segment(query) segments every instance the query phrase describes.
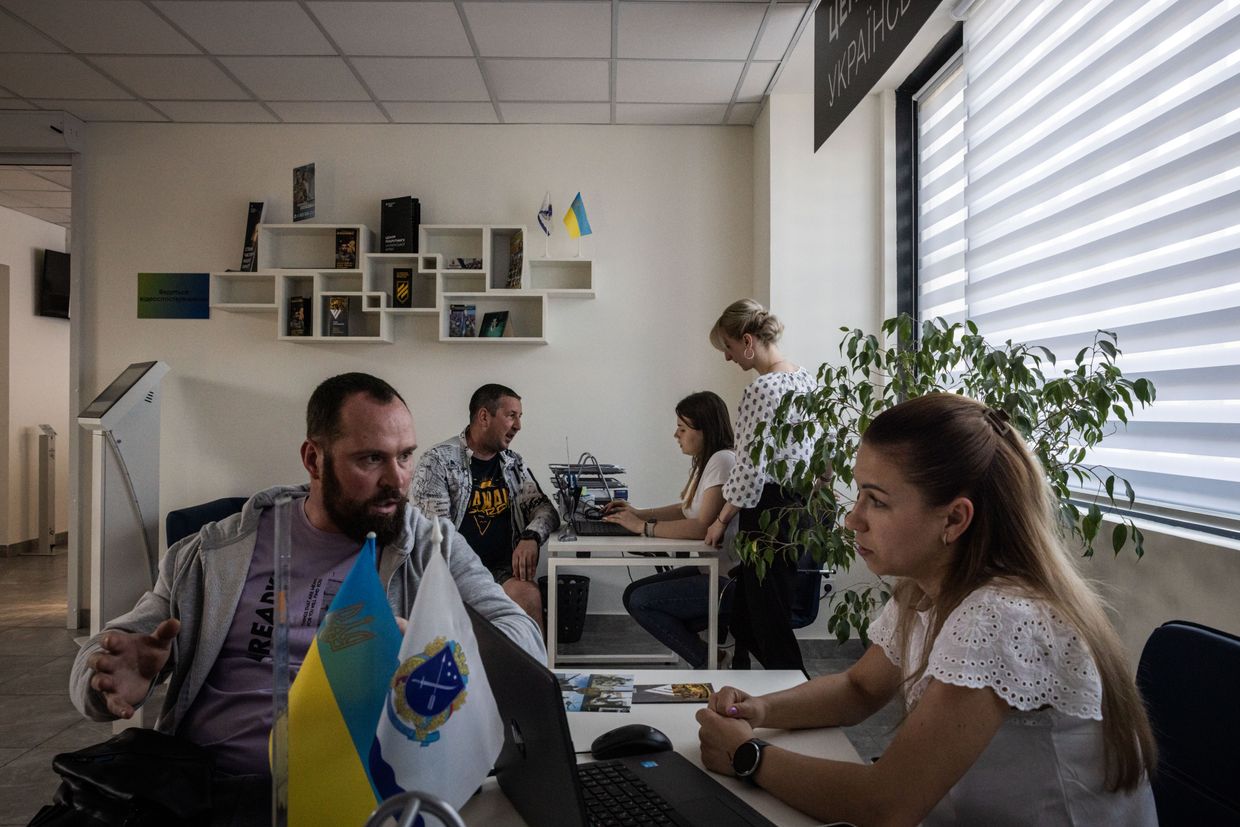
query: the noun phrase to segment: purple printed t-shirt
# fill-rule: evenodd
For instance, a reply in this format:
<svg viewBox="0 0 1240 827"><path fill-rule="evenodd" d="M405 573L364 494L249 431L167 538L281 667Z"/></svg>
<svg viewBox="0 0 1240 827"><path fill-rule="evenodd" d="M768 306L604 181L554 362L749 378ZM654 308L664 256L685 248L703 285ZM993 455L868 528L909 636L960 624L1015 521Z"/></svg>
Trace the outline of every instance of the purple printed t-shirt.
<svg viewBox="0 0 1240 827"><path fill-rule="evenodd" d="M256 544L246 581L224 645L205 682L177 731L213 753L217 770L229 774L269 774L268 741L273 712L272 646L274 614L274 510L261 512ZM304 512L304 498L291 502L291 579L289 591L289 657L292 676L299 670L322 617L360 552L360 543L341 534L322 531L311 525Z"/></svg>

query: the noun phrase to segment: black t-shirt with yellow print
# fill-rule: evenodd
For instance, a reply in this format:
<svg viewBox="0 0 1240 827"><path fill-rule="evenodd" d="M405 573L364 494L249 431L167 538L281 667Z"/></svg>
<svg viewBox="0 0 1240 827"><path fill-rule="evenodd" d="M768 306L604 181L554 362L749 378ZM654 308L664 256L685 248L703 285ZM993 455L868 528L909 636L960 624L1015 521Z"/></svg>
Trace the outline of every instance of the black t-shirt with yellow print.
<svg viewBox="0 0 1240 827"><path fill-rule="evenodd" d="M513 551L510 492L504 482L499 453L489 460L481 460L472 456L470 463L472 489L468 507L461 523L459 531L489 570L510 566Z"/></svg>

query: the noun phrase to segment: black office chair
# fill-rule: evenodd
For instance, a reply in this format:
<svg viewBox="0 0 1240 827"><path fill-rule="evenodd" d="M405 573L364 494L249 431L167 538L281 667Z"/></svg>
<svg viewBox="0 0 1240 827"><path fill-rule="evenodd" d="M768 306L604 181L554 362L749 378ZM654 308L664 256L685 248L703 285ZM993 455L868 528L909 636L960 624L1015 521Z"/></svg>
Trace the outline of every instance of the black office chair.
<svg viewBox="0 0 1240 827"><path fill-rule="evenodd" d="M1158 767L1152 785L1160 824L1164 827L1180 825L1240 824L1240 749L1236 736L1240 731L1240 637L1187 621L1170 621L1154 631L1144 647L1137 672L1137 682L1145 702L1159 750Z"/></svg>
<svg viewBox="0 0 1240 827"><path fill-rule="evenodd" d="M240 511L248 498L242 497L227 497L194 506L169 511L165 518L166 543L169 548L183 538L197 532L208 523L217 521Z"/></svg>

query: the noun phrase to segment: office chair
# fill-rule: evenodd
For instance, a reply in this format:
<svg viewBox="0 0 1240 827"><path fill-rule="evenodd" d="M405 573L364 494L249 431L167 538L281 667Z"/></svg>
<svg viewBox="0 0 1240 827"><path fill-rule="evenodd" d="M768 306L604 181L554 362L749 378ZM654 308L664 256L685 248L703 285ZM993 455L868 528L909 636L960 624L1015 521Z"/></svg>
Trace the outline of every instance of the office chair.
<svg viewBox="0 0 1240 827"><path fill-rule="evenodd" d="M242 497L227 497L198 505L169 511L165 520L166 544L170 547L185 537L198 532L202 526L224 518L240 511L248 498Z"/></svg>
<svg viewBox="0 0 1240 827"><path fill-rule="evenodd" d="M385 800L366 821L364 827L381 827L390 819L395 819L395 827L413 827L421 810L439 819L445 827L467 827L454 808L444 800L431 794L414 791L408 791Z"/></svg>
<svg viewBox="0 0 1240 827"><path fill-rule="evenodd" d="M1157 771L1151 780L1160 824L1166 827L1179 825L1240 824L1240 749L1235 738L1240 728L1240 637L1197 624L1178 620L1163 624L1150 635L1141 655L1136 681L1144 699L1159 750Z"/></svg>

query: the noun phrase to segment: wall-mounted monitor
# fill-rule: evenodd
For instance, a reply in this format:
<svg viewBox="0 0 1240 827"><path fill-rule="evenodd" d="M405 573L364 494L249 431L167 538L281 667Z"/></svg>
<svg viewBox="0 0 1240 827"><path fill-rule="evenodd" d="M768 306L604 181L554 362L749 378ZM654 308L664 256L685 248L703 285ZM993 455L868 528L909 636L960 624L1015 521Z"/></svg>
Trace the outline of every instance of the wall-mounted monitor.
<svg viewBox="0 0 1240 827"><path fill-rule="evenodd" d="M69 319L70 277L70 258L69 254L46 249L43 258L43 262L37 287L39 316Z"/></svg>

